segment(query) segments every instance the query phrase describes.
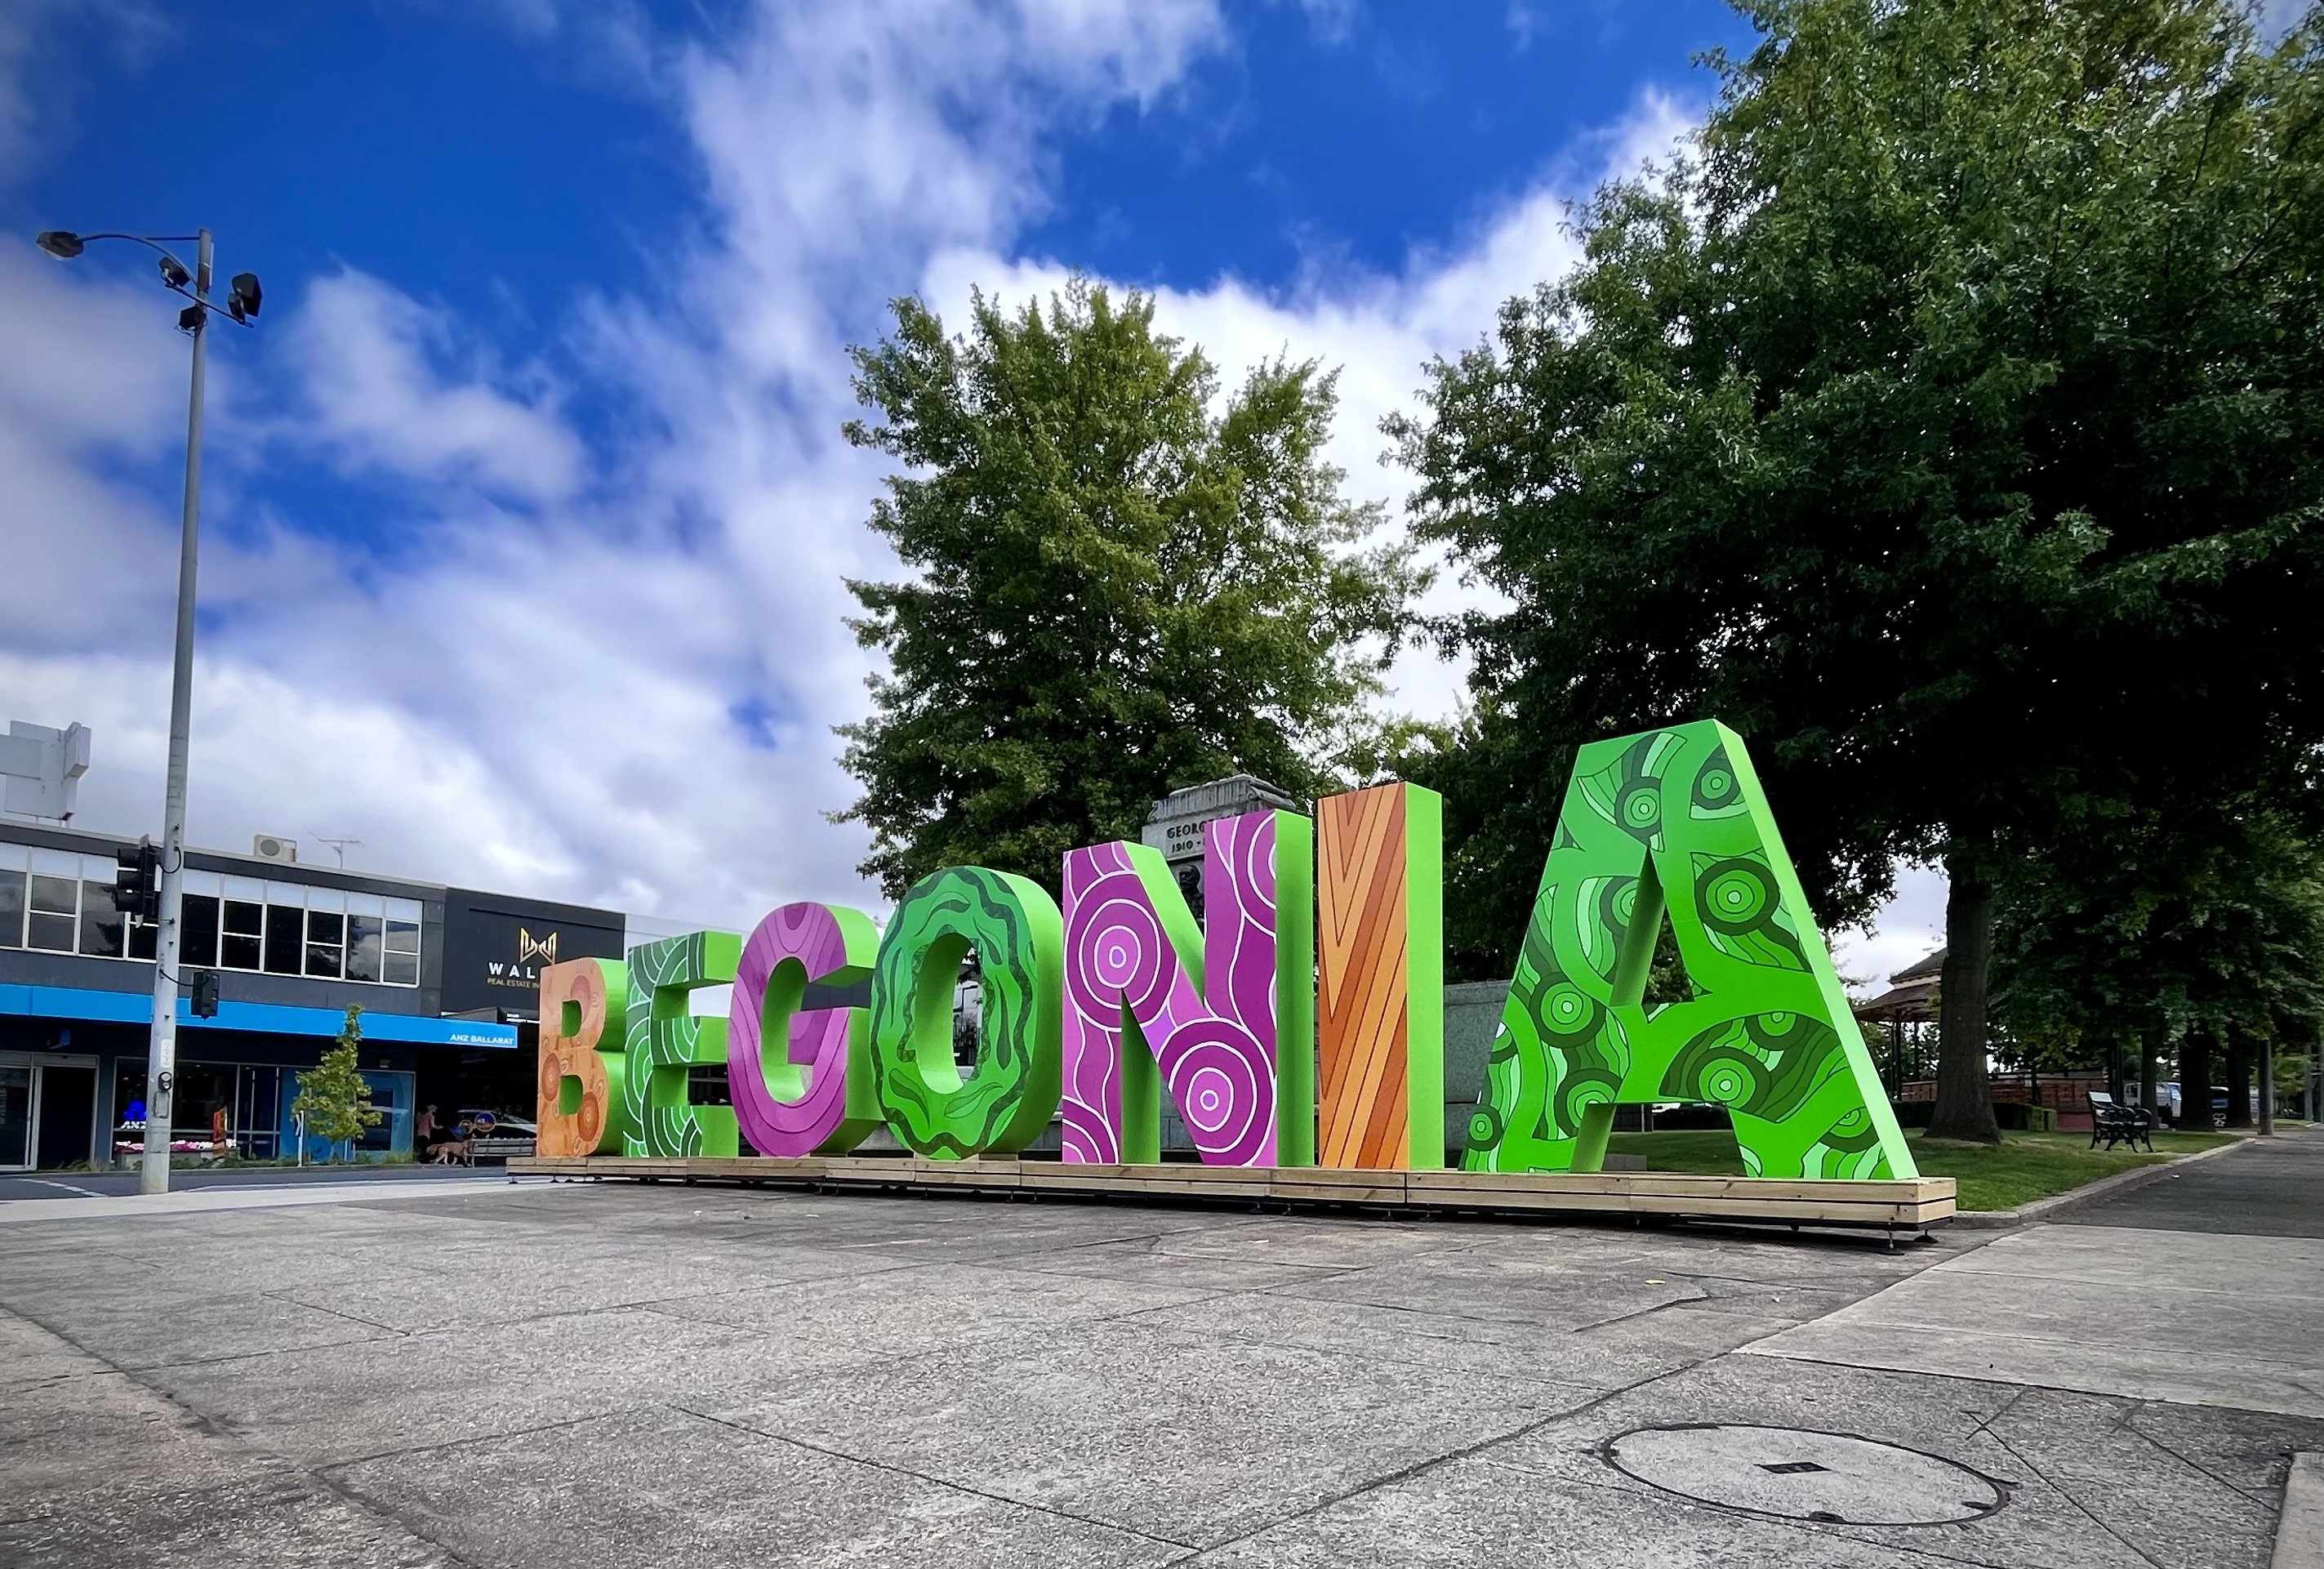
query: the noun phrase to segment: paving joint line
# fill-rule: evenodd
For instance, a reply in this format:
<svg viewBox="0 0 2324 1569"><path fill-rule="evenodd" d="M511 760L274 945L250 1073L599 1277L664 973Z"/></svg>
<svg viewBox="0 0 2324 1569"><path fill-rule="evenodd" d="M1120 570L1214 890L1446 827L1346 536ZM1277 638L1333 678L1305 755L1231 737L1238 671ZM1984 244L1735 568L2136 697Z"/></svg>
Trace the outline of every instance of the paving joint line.
<svg viewBox="0 0 2324 1569"><path fill-rule="evenodd" d="M1193 1545L1047 1504L999 1493L900 1465L859 1455L673 1403L667 1407L690 1417L770 1442L775 1442L845 1463L911 1478L941 1488L1170 1547L1191 1548Z"/></svg>
<svg viewBox="0 0 2324 1569"><path fill-rule="evenodd" d="M2034 1386L2023 1386L1991 1414L1978 1422L1964 1437L1964 1441L1990 1434L1994 1425L2001 1420L2034 1392ZM2006 1445L1998 1434L1991 1434L1996 1442Z"/></svg>
<svg viewBox="0 0 2324 1569"><path fill-rule="evenodd" d="M286 1475L300 1477L370 1518L403 1530L413 1538L439 1550L452 1564L475 1569L483 1567L393 1510L382 1509L342 1486L321 1471L252 1440L178 1398L171 1391L146 1380L33 1315L11 1308L8 1312L48 1334L82 1355L113 1371L189 1419L197 1432L232 1449L237 1449ZM220 1491L233 1483L219 1483L216 1487L194 1490L197 1496Z"/></svg>
<svg viewBox="0 0 2324 1569"><path fill-rule="evenodd" d="M2095 1513L2069 1488L2051 1477L2001 1435L1995 1433L1992 1437L2035 1478L2063 1499L2086 1518L2153 1569L2164 1569L2160 1561L2124 1536Z"/></svg>
<svg viewBox="0 0 2324 1569"><path fill-rule="evenodd" d="M1195 1555L1205 1555L1245 1543L1280 1527L1314 1517L1326 1509L1444 1466L1483 1454L1489 1449L1509 1444L1557 1423L1566 1421L1635 1390L1717 1360L1710 1356L1605 1391L1564 1410L1545 1415L1519 1426L1424 1459L1371 1479L1339 1493L1323 1498L1240 1535L1208 1544L1195 1550ZM1535 1475L1534 1468L1522 1467Z"/></svg>
<svg viewBox="0 0 2324 1569"><path fill-rule="evenodd" d="M275 1301L281 1304L323 1314L347 1322L364 1325L400 1338L408 1338L412 1332L364 1318L358 1315L298 1300L287 1294L287 1290L263 1290L257 1294L263 1299Z"/></svg>
<svg viewBox="0 0 2324 1569"><path fill-rule="evenodd" d="M595 1411L558 1420L483 1434L397 1446L348 1457L322 1462L312 1469L318 1474L387 1460L531 1436L554 1432L622 1416L639 1407L618 1406L607 1410Z"/></svg>
<svg viewBox="0 0 2324 1569"><path fill-rule="evenodd" d="M1566 1333L1573 1334L1586 1334L1690 1304L1712 1300L1709 1294L1698 1292L1695 1296L1677 1298L1639 1308L1588 1324L1571 1326Z"/></svg>
<svg viewBox="0 0 2324 1569"><path fill-rule="evenodd" d="M2276 1501L2269 1494L2254 1491L2229 1481L2162 1440L2139 1424L2138 1417L2160 1402L2134 1398L2117 1425L2122 1429L2130 1432L2150 1445L2236 1496L2274 1510Z"/></svg>

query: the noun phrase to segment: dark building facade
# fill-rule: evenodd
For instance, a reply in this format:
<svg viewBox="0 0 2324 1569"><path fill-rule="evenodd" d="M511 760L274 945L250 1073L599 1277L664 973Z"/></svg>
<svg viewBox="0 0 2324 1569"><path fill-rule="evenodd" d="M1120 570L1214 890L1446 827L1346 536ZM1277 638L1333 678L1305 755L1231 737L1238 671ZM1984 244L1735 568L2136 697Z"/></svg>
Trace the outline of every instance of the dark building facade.
<svg viewBox="0 0 2324 1569"><path fill-rule="evenodd" d="M208 1142L221 1118L238 1155L263 1159L296 1153L290 1109L298 1070L312 1066L338 1033L347 1007L361 1008L362 1066L383 1120L363 1141L374 1152L410 1147L418 1108L529 1110L532 1103L535 992L540 966L564 957L621 955L624 923L618 914L227 853L188 851L181 983L203 969L220 976L217 1017L197 1020L180 994L172 1140ZM141 1142L153 976L152 929L129 924L111 906L115 852L130 841L75 830L0 820L0 1170L106 1164Z"/></svg>

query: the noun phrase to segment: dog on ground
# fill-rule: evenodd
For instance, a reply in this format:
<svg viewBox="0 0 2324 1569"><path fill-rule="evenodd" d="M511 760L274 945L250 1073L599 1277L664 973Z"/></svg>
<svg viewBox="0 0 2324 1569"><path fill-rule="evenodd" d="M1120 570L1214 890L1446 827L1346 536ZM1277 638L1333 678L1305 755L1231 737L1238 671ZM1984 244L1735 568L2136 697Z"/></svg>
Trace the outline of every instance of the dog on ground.
<svg viewBox="0 0 2324 1569"><path fill-rule="evenodd" d="M429 1158L437 1164L455 1164L473 1165L470 1142L466 1139L443 1140L429 1147L427 1153Z"/></svg>

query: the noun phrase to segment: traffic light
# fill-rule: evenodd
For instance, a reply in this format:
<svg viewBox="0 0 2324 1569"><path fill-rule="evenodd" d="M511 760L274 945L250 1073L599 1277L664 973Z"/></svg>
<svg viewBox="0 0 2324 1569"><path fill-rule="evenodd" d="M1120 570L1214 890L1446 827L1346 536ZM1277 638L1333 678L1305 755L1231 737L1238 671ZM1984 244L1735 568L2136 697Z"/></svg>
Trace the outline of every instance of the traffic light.
<svg viewBox="0 0 2324 1569"><path fill-rule="evenodd" d="M137 845L122 847L116 851L117 872L112 894L115 909L140 922L152 922L159 918L161 854L149 838L142 838Z"/></svg>
<svg viewBox="0 0 2324 1569"><path fill-rule="evenodd" d="M195 971L191 977L190 1011L196 1017L206 1019L215 1018L218 1014L219 993L219 975L215 970Z"/></svg>

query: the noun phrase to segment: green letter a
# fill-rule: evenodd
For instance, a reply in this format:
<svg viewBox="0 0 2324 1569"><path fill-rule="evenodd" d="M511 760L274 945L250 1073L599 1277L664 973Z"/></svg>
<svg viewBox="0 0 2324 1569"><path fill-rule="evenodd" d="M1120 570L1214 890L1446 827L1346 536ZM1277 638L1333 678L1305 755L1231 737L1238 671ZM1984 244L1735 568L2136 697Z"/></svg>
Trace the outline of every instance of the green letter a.
<svg viewBox="0 0 2324 1569"><path fill-rule="evenodd" d="M1914 1177L1916 1172L1739 737L1717 722L1701 722L1590 744L1579 752L1461 1163L1467 1171L1591 1171L1600 1168L1616 1103L1716 1102L1729 1109L1747 1173L1763 1177ZM1648 1010L1641 1002L1666 906L1692 999Z"/></svg>

